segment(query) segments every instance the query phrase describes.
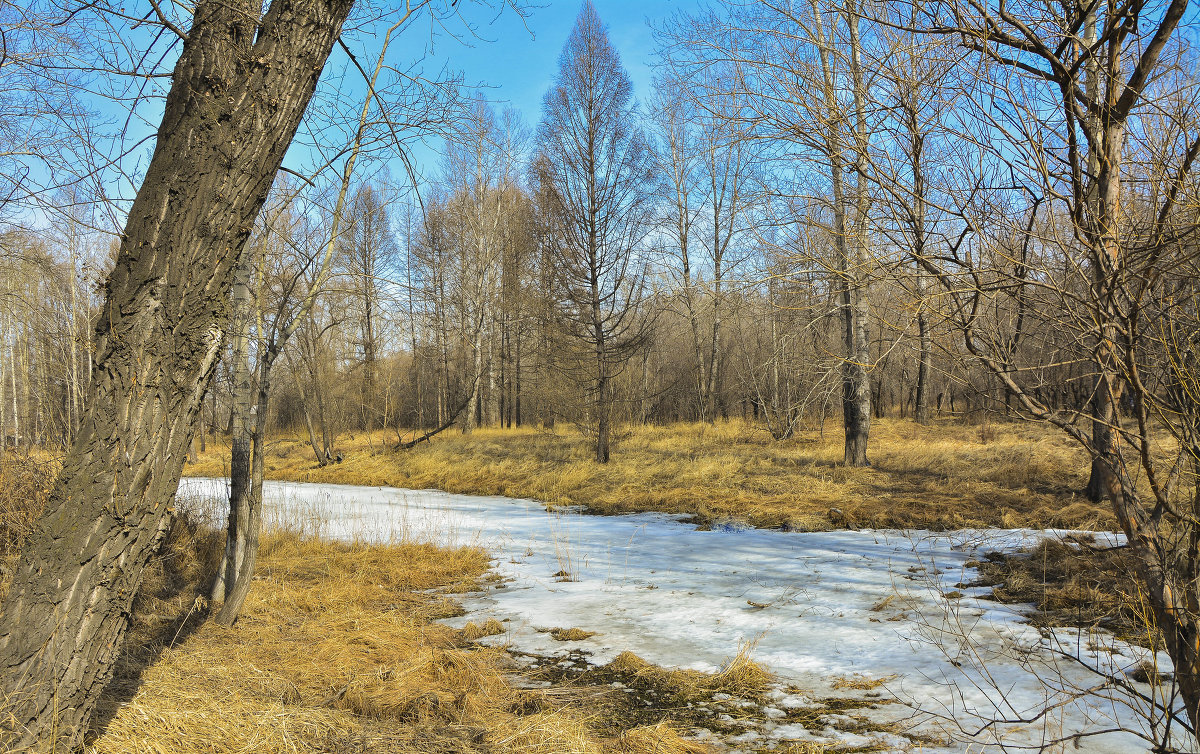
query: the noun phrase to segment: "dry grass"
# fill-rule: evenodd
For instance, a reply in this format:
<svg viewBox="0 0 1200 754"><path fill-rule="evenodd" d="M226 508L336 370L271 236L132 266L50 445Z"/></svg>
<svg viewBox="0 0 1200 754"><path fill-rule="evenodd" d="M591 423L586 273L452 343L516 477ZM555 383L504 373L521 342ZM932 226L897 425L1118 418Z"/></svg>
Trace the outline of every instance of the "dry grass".
<svg viewBox="0 0 1200 754"><path fill-rule="evenodd" d="M850 689L855 690L871 691L885 685L899 676L891 675L880 678L871 678L861 674L856 674L851 676L842 676L834 680L832 688L836 690Z"/></svg>
<svg viewBox="0 0 1200 754"><path fill-rule="evenodd" d="M347 461L319 469L306 443L297 438L278 438L270 445L266 474L273 479L441 489L458 493L491 494L537 499L554 505L584 504L597 513L619 513L651 510L691 514L704 523L734 517L757 526L781 526L801 530L875 526L954 528L970 526L1112 528L1114 523L1106 507L1093 505L1075 494L1085 486L1088 466L1082 453L1050 428L1022 423L992 423L985 434L977 426L945 421L926 427L905 420L876 420L871 437L872 468L856 469L840 466L844 446L839 427L830 425L823 436L813 431L778 443L749 423L736 421L627 428L608 465L594 464L587 441L572 430L486 429L467 434L447 432L410 451L391 451L387 434L345 436L338 445ZM199 476L224 474L229 451L216 441L185 473Z"/></svg>
<svg viewBox="0 0 1200 754"><path fill-rule="evenodd" d="M230 629L205 620L195 596L213 567L219 538L184 517L151 571L117 675L101 702L98 725L87 745L88 754L215 752L243 753L370 752L405 754L690 754L708 750L680 738L668 724L655 731L618 736L600 733L570 696L560 698L551 690L521 690L509 684L514 663L505 650L473 644L472 639L504 631L498 620L459 631L432 621L461 612L450 596L477 584L489 565L485 553L471 548L445 549L419 544L380 546L327 542L278 531L264 537L259 577L237 624Z"/></svg>
<svg viewBox="0 0 1200 754"><path fill-rule="evenodd" d="M501 622L493 618L489 618L482 625L478 625L470 621L459 631L463 638L468 641L475 641L481 638L505 633L505 628Z"/></svg>
<svg viewBox="0 0 1200 754"><path fill-rule="evenodd" d="M581 641L596 635L596 632L588 631L575 627L570 628L555 628L550 630L549 633L554 640L563 642L572 641Z"/></svg>
<svg viewBox="0 0 1200 754"><path fill-rule="evenodd" d="M1038 609L1029 619L1036 626L1075 626L1088 629L1103 628L1132 643L1147 645L1157 643L1158 637L1144 607L1144 592L1138 579L1134 558L1126 548L1097 547L1090 536L1062 540L1045 538L1027 552L1011 554L989 553L987 559L978 564L980 577L970 585L992 586L992 598L1005 603L1033 603Z"/></svg>
<svg viewBox="0 0 1200 754"><path fill-rule="evenodd" d="M714 694L723 693L746 699L760 699L773 679L770 673L749 658L754 646L749 644L741 647L738 652L719 672L712 674L689 669L669 669L650 663L631 652L624 651L600 669L606 674L625 678L636 684L650 687L680 703L693 702L709 698Z"/></svg>
<svg viewBox="0 0 1200 754"><path fill-rule="evenodd" d="M711 750L705 745L681 738L670 725L661 722L656 724L637 727L622 734L617 740L618 751L633 753L638 752L660 754L704 754Z"/></svg>
<svg viewBox="0 0 1200 754"><path fill-rule="evenodd" d="M59 465L57 458L38 451L0 451L0 559L9 557L18 550L30 532L34 522L45 506Z"/></svg>

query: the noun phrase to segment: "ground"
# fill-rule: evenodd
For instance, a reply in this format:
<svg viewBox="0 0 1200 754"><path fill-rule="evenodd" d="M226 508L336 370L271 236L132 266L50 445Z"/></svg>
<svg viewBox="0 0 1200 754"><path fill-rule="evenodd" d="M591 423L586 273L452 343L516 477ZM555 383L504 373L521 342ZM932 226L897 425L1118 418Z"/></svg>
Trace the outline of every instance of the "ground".
<svg viewBox="0 0 1200 754"><path fill-rule="evenodd" d="M424 543L375 546L321 541L291 532L275 532L264 541L259 579L236 626L227 628L205 620L203 602L195 599L195 589L213 564L196 560L196 552L215 552L211 534L184 522L152 569L127 646L101 706L98 724L87 747L88 754L121 754L136 752L360 752L408 754L605 754L684 754L709 750L680 738L667 711L650 723L619 726L613 721L629 719L629 701L606 687L565 683L530 689L536 670L525 670L505 649L482 646L474 641L498 628L470 624L460 631L433 621L461 613L453 595L478 588L487 575L486 554L473 548L438 548ZM729 678L716 676L711 694L729 687ZM742 662L732 671L742 677L753 664ZM607 698L601 715L594 711L596 696Z"/></svg>
<svg viewBox="0 0 1200 754"><path fill-rule="evenodd" d="M808 430L789 440L775 441L762 429L743 421L629 427L618 433L610 464L595 464L587 440L570 429L486 429L466 434L450 430L408 451L395 451L396 432L344 434L337 443L345 461L319 468L311 447L298 436L272 438L267 449L265 476L270 479L440 489L450 492L529 498L552 504L581 504L598 513L657 511L690 514L703 524L735 517L755 526L815 530L851 527L882 527L952 529L978 526L1109 529L1116 525L1107 507L1090 503L1079 494L1086 484L1088 466L1083 453L1060 433L1041 425L1011 422L976 425L945 419L927 427L903 420L882 419L872 426L869 469L841 467L843 444L839 426L829 425L824 433ZM229 450L219 436L184 473L193 476L221 476L227 472Z"/></svg>
<svg viewBox="0 0 1200 754"><path fill-rule="evenodd" d="M322 542L295 532L276 532L266 539L257 583L236 626L227 629L205 619L204 584L215 565L219 536L185 517L152 570L117 676L105 696L89 752L375 752L469 754L480 752L675 754L712 750L679 734L696 734L708 709L718 721L730 703L753 702L764 684L751 662L712 675L671 673L631 656L598 669L564 668L476 642L498 628L487 624L456 629L434 622L460 611L454 595L477 588L488 577L485 552L404 542L387 546ZM929 427L884 419L873 428L872 469L848 469L839 465L842 443L837 427L778 442L743 422L629 428L620 434L610 465L595 465L585 439L567 430L521 429L447 433L410 451L395 451L395 432L360 433L338 439L344 462L320 468L298 436L272 439L267 452L267 476L274 479L425 488L531 498L551 504L582 504L598 514L651 510L689 514L701 523L717 526L731 519L757 526L810 530L866 526L948 529L968 526L1112 528L1110 515L1077 495L1086 480L1086 459L1059 435L1038 426L1019 424L966 425L948 421ZM12 462L0 466L0 526L9 561L31 514L26 501L44 497L51 461ZM185 475L224 475L228 461L227 442L218 436ZM846 708L851 713L875 692L865 691Z"/></svg>

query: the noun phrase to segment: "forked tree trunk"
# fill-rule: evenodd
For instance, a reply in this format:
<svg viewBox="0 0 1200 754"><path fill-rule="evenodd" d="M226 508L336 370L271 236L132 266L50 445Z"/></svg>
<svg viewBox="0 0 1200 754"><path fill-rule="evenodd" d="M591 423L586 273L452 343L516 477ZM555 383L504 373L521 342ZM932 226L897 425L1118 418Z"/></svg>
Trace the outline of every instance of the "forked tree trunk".
<svg viewBox="0 0 1200 754"><path fill-rule="evenodd" d="M251 0L200 0L175 70L154 154L130 213L95 331L95 367L79 433L55 483L48 506L20 557L0 618L0 751L68 751L79 746L119 651L145 566L168 529L184 456L223 344L233 271L284 154L293 137L352 0L274 0L260 23L261 8Z"/></svg>

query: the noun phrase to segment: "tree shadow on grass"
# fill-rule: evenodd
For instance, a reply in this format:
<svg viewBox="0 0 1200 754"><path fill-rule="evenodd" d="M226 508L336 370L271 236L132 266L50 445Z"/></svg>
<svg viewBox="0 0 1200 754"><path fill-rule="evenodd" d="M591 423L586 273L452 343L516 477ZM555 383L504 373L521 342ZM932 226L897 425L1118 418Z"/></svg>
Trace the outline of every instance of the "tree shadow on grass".
<svg viewBox="0 0 1200 754"><path fill-rule="evenodd" d="M166 651L183 643L204 625L208 618L207 592L219 563L224 534L201 522L194 515L184 514L177 517L160 550L147 566L141 590L134 604L128 632L114 667L114 673L101 695L86 740L89 744L102 735L122 707L132 700L141 686L146 671L160 660Z"/></svg>

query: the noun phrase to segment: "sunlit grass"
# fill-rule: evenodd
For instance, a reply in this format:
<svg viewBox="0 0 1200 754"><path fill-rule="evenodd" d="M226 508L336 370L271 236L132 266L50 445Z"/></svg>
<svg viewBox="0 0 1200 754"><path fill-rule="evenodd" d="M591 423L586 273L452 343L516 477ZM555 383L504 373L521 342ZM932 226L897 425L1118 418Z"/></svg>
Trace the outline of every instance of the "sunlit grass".
<svg viewBox="0 0 1200 754"><path fill-rule="evenodd" d="M892 526L949 528L977 526L1113 527L1107 507L1090 504L1079 495L1086 483L1088 467L1083 453L1050 428L1020 423L992 423L986 429L947 420L925 428L906 420L876 420L871 432L871 468L858 469L842 467L843 440L837 425L779 442L748 422L728 421L623 428L608 465L595 464L587 440L571 429L481 429L468 434L449 431L410 451L394 451L395 433L343 435L338 446L346 461L319 469L309 446L297 437L274 437L267 451L266 476L271 479L441 489L449 492L530 498L553 504L582 504L600 513L659 511L692 514L705 523L733 517L761 526L784 526L804 530L846 526ZM190 475L220 475L226 471L228 450L219 440L185 471Z"/></svg>
<svg viewBox="0 0 1200 754"><path fill-rule="evenodd" d="M459 630L432 621L461 613L451 595L477 586L489 563L484 552L473 548L441 548L426 544L372 545L327 541L292 532L275 531L265 536L257 581L235 627L222 627L187 608L194 591L169 588L170 575L196 583L212 566L197 554L216 551L202 541L202 530L175 536L164 557L180 559L169 568L153 567L147 595L140 603L126 653L101 704L100 723L87 748L89 754L236 752L271 754L317 752L389 752L397 754L511 754L535 752L593 754L681 754L706 752L709 748L683 739L667 721L617 737L597 731L590 713L575 704L570 692L523 689L512 683L514 663L503 647L480 646L474 640L506 631L495 619Z"/></svg>

